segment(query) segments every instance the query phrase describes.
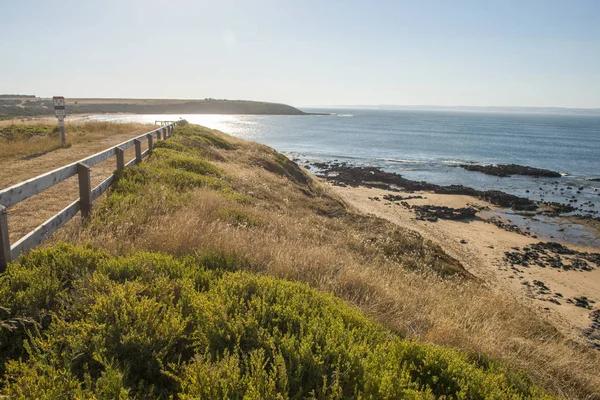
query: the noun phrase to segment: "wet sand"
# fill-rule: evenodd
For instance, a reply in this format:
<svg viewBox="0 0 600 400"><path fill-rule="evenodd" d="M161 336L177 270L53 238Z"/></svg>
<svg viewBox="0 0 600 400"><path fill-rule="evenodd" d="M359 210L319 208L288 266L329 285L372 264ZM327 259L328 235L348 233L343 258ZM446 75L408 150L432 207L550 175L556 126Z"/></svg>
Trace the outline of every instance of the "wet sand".
<svg viewBox="0 0 600 400"><path fill-rule="evenodd" d="M523 301L537 309L565 331L572 333L574 338L586 340L583 333L591 325L590 312L600 308L600 268L596 267L591 271L557 269L532 265L528 267L513 265L505 260L505 252L511 252L544 240L502 229L478 216L465 220L446 220L440 219L436 222L418 220L413 210L406 208L398 202L392 202L382 199L385 194L408 196L422 195L422 199L404 200L411 205L433 205L457 208L472 206L487 207L493 212L499 210L495 206L471 196L459 195L438 194L427 192L392 192L381 189L361 187L341 187L326 183L353 208L360 213L373 215L386 219L403 227L417 231L426 238L439 245L449 254L459 260L469 272L480 278L492 289L502 291ZM592 253L600 253L600 249L563 243L570 249ZM586 296L590 301L590 309L576 306L573 298Z"/></svg>

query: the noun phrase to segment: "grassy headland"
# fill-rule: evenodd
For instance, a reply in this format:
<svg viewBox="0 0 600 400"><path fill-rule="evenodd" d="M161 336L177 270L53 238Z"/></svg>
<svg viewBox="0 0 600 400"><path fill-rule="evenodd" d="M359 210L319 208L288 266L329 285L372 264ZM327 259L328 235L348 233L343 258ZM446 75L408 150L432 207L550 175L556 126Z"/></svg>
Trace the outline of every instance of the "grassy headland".
<svg viewBox="0 0 600 400"><path fill-rule="evenodd" d="M100 99L72 98L66 99L67 114L115 113L158 114L251 114L274 115L304 115L305 113L298 109L284 104L252 101L208 99L200 100L154 99ZM52 99L24 97L16 97L14 98L0 98L0 117L19 116L31 116L50 115L54 114Z"/></svg>
<svg viewBox="0 0 600 400"><path fill-rule="evenodd" d="M181 398L434 398L545 398L543 390L567 398L598 398L600 358L596 352L571 341L534 312L509 297L488 289L441 249L411 231L376 218L356 214L326 188L285 157L263 145L246 142L206 128L189 126L177 128L171 140L159 142L149 160L120 174L110 196L98 204L88 224L71 224L53 240L68 240L76 245L54 244L25 256L20 263L11 265L1 280L0 291L3 392L10 397L51 397L66 393L87 397L151 397L175 395Z"/></svg>

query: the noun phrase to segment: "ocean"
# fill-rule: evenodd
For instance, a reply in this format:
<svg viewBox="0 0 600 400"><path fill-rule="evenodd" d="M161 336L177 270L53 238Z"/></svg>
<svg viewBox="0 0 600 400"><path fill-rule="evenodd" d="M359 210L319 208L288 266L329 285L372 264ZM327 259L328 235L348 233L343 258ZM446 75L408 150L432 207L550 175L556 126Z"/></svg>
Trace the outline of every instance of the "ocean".
<svg viewBox="0 0 600 400"><path fill-rule="evenodd" d="M600 177L600 116L434 111L339 109L302 109L308 112L329 113L333 115L285 116L234 115L105 115L92 117L96 119L147 122L158 120L181 118L246 139L266 144L296 160L302 165L318 161L344 161L354 165L376 166L414 180L421 180L441 185L460 184L482 190L494 189L532 199L568 203L579 207L578 214L588 214L600 209L600 181L592 180ZM499 164L518 164L561 172L562 178L540 178L523 176L497 177L465 170L457 166L462 163Z"/></svg>

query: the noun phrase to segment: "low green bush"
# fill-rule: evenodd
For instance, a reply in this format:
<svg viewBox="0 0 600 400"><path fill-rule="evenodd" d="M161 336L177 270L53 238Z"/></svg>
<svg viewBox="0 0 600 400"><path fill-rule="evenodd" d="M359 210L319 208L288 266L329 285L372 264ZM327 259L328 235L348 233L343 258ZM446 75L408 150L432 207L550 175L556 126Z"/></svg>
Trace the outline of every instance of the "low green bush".
<svg viewBox="0 0 600 400"><path fill-rule="evenodd" d="M292 398L443 398L472 399L541 398L548 397L523 376L492 361L481 363L458 351L402 339L367 318L341 300L298 283L239 271L246 268L244 258L226 254L210 254L181 258L147 252L116 258L101 251L62 244L23 255L20 264L13 263L0 278L0 305L6 309L7 318L30 318L37 323L23 326L21 333L2 328L0 339L2 354L0 394L12 398L226 398L241 399Z"/></svg>
<svg viewBox="0 0 600 400"><path fill-rule="evenodd" d="M156 147L149 159L135 167L116 172L116 181L111 189L111 193L95 212L90 224L93 229L102 230L121 229L125 227L130 235L142 229L151 218L171 212L186 201L186 194L194 188L210 188L236 200L225 172L203 157L200 148L190 148L182 144L182 140L196 137L201 138L208 134L206 128L195 126L178 127L174 136L168 140L157 142ZM206 146L212 145L208 141Z"/></svg>
<svg viewBox="0 0 600 400"><path fill-rule="evenodd" d="M56 125L30 124L32 125L13 125L0 128L0 139L4 139L10 141L26 140L41 136L58 137L59 129Z"/></svg>
<svg viewBox="0 0 600 400"><path fill-rule="evenodd" d="M211 146L226 150L231 150L235 148L230 142L214 134L210 129L196 125L187 125L182 127L177 127L177 133L180 138L179 140L188 148L200 149Z"/></svg>

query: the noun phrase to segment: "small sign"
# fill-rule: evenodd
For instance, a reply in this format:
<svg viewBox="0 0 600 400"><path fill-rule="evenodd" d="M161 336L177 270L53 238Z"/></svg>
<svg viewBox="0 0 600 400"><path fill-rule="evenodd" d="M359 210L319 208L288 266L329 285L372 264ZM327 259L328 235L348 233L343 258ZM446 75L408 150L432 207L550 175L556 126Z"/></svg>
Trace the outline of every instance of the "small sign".
<svg viewBox="0 0 600 400"><path fill-rule="evenodd" d="M60 96L54 96L53 99L54 108L56 117L60 120L64 120L66 114L65 101L64 97Z"/></svg>

